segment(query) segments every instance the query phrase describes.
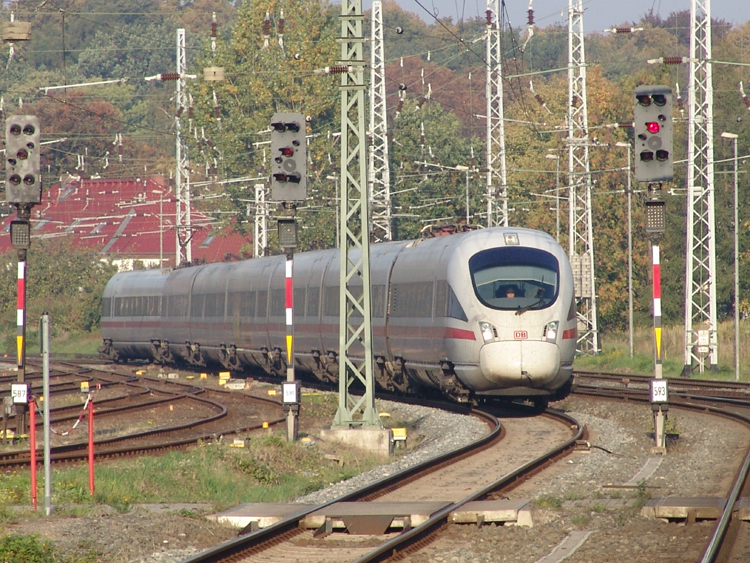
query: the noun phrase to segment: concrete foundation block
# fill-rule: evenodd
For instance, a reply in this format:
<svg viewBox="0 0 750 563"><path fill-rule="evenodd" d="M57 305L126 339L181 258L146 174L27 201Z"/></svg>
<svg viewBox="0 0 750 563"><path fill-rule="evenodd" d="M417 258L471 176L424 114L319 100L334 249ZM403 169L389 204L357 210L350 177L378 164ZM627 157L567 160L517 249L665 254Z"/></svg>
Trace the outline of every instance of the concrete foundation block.
<svg viewBox="0 0 750 563"><path fill-rule="evenodd" d="M363 450L380 457L387 457L393 454L393 443L391 429L359 427L361 428L334 428L321 430L320 437L325 441L342 443Z"/></svg>

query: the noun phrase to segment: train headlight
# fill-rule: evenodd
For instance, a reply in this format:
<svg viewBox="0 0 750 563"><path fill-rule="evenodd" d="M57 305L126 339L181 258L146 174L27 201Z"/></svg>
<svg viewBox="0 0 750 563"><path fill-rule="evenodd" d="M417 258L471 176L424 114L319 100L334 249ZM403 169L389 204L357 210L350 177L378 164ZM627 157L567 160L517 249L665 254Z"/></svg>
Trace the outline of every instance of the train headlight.
<svg viewBox="0 0 750 563"><path fill-rule="evenodd" d="M496 334L496 329L491 323L487 322L480 322L479 325L482 336L485 343L490 342L494 342Z"/></svg>
<svg viewBox="0 0 750 563"><path fill-rule="evenodd" d="M545 326L544 331L544 339L548 342L556 342L558 331L558 327L559 325L558 321L552 321Z"/></svg>

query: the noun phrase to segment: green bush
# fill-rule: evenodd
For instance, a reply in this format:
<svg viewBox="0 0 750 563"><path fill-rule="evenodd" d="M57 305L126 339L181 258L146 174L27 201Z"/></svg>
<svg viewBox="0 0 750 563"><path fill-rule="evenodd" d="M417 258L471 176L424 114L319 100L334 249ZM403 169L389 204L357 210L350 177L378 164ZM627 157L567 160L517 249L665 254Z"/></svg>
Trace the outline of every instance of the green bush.
<svg viewBox="0 0 750 563"><path fill-rule="evenodd" d="M55 563L56 561L52 544L48 542L39 540L36 536L28 535L8 535L0 537L0 560L4 563Z"/></svg>

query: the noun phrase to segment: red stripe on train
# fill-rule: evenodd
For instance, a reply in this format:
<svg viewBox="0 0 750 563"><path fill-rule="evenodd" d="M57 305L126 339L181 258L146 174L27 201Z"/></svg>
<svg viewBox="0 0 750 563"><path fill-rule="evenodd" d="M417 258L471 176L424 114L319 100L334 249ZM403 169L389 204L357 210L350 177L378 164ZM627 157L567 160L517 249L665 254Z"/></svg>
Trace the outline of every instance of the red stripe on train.
<svg viewBox="0 0 750 563"><path fill-rule="evenodd" d="M577 336L577 330L576 328L572 328L563 331L562 338L563 340L568 339L575 339Z"/></svg>

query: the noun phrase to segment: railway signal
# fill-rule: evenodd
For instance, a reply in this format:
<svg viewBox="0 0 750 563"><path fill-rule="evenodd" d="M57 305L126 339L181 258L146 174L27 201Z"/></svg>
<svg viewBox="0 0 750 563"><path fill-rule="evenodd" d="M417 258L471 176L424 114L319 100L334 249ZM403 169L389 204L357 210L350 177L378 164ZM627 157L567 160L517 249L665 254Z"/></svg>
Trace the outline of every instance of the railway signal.
<svg viewBox="0 0 750 563"><path fill-rule="evenodd" d="M635 139L635 172L637 181L648 182L659 182L673 180L673 136L672 113L672 96L671 91L667 86L639 86L635 91L634 119Z"/></svg>
<svg viewBox="0 0 750 563"><path fill-rule="evenodd" d="M305 135L305 120L303 115L298 113L278 113L273 116L271 123L271 147L272 169L271 178L272 200L287 202L304 201L307 197L307 188L306 167L307 151Z"/></svg>
<svg viewBox="0 0 750 563"><path fill-rule="evenodd" d="M38 117L30 115L15 115L9 117L6 122L6 160L5 164L6 182L6 202L14 204L41 204L40 142L40 129Z"/></svg>

